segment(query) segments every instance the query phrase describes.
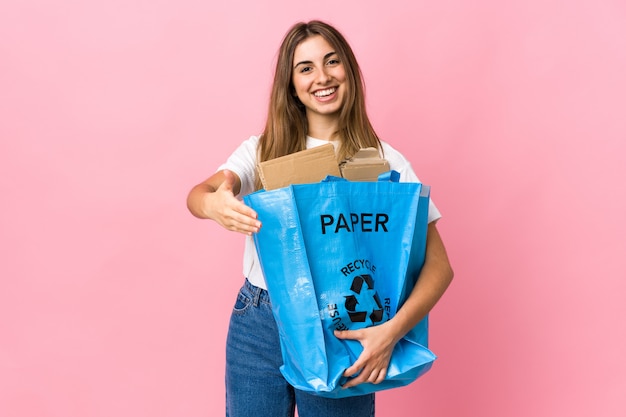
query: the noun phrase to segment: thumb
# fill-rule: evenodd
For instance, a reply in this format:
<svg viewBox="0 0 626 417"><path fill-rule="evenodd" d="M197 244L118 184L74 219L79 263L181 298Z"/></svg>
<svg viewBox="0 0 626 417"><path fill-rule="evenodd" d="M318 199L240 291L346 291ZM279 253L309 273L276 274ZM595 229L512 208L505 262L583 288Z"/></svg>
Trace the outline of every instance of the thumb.
<svg viewBox="0 0 626 417"><path fill-rule="evenodd" d="M334 334L338 339L355 339L354 334L353 336L354 331L350 330L336 330L335 329Z"/></svg>
<svg viewBox="0 0 626 417"><path fill-rule="evenodd" d="M224 181L220 187L228 191L232 191L234 187L236 180L235 175L229 170L225 170L223 171L224 177Z"/></svg>

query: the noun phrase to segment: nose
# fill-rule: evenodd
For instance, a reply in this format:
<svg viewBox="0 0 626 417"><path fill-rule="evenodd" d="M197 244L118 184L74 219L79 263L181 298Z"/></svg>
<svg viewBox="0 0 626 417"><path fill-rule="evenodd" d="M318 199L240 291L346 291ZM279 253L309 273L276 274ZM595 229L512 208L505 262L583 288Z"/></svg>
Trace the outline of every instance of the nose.
<svg viewBox="0 0 626 417"><path fill-rule="evenodd" d="M318 84L325 84L329 82L331 80L332 76L328 73L326 69L325 68L320 71L318 71L317 75L317 80L316 80Z"/></svg>

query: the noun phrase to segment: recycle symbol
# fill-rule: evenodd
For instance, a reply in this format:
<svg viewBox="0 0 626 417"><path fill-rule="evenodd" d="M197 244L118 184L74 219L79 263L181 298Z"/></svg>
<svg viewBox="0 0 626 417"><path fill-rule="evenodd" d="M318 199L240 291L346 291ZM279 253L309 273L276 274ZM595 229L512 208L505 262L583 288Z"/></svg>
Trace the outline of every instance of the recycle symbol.
<svg viewBox="0 0 626 417"><path fill-rule="evenodd" d="M352 322L365 322L368 316L373 324L382 321L383 317L383 309L378 295L374 288L374 282L372 278L368 273L363 275L354 277L351 286L351 291L355 294L346 296L345 305L349 316Z"/></svg>

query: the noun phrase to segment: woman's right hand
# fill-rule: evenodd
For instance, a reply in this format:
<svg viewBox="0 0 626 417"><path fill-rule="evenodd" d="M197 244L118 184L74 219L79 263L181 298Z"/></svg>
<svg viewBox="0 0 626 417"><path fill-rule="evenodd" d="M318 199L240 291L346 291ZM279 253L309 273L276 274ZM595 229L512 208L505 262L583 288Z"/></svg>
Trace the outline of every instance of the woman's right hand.
<svg viewBox="0 0 626 417"><path fill-rule="evenodd" d="M259 231L261 224L257 217L257 213L235 197L240 188L240 178L230 171L224 170L218 172L208 179L194 187L188 195L187 204L190 211L195 217L212 219L228 230L250 235Z"/></svg>

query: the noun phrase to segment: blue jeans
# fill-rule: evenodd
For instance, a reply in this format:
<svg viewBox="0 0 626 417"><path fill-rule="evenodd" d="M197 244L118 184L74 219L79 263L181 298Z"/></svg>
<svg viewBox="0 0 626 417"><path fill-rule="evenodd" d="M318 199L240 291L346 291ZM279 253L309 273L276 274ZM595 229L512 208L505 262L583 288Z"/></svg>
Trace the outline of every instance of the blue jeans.
<svg viewBox="0 0 626 417"><path fill-rule="evenodd" d="M226 417L293 417L296 406L300 417L374 417L374 394L337 399L331 399L318 396L295 389L284 379L279 369L282 364L282 359L278 332L267 291L252 285L246 280L238 295L231 317L227 340L226 357Z"/></svg>

